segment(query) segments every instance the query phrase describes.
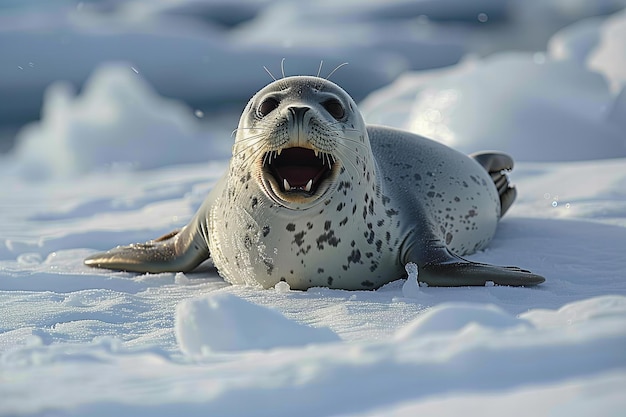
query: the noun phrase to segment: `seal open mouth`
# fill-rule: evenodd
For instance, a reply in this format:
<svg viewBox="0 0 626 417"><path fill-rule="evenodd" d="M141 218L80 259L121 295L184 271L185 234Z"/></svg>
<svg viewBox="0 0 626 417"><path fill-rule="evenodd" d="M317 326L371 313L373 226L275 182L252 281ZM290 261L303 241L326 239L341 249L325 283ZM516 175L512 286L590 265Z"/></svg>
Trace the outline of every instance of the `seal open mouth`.
<svg viewBox="0 0 626 417"><path fill-rule="evenodd" d="M334 158L329 154L299 147L292 147L276 151L268 152L264 157L263 161L268 173L274 178L281 191L286 194L295 193L309 195L314 195L318 190L321 183L326 179L330 177L334 163Z"/></svg>

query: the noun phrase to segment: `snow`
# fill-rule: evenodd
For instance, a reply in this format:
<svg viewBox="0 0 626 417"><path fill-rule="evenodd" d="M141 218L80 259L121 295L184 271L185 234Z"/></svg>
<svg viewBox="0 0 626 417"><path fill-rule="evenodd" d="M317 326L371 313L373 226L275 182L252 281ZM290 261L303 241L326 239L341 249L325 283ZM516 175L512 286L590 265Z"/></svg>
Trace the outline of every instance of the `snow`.
<svg viewBox="0 0 626 417"><path fill-rule="evenodd" d="M537 33L576 19L613 11L621 2L550 1L510 2L519 15L508 16L500 1L423 3L431 8L428 20L420 17L416 3L402 0L365 3L355 14L345 2L315 2L300 8L267 1L132 1L122 6L113 0L86 3L68 16L59 5L38 11L31 1L0 17L0 46L3 57L0 73L1 119L26 120L47 87L41 118L20 130L13 150L0 159L0 415L136 415L347 416L482 415L621 416L626 406L626 256L626 113L624 12L582 20L544 40L543 50L462 55L477 48L480 30L502 30L488 24L537 20ZM209 261L190 273L137 274L91 269L81 263L88 254L122 244L149 240L186 224L225 169L237 112L203 103L244 100L269 81L262 64L279 77L282 56L288 73L316 73L322 56L324 76L343 61L351 62L332 77L367 99L360 104L368 121L424 130L466 152L487 147L511 151L518 162L511 176L520 193L488 249L471 256L473 261L523 266L548 278L544 284L531 288L499 287L451 288L419 287L417 266L408 265L409 279L392 282L376 291L345 291L320 288L294 292L284 282L269 290L225 284ZM460 63L445 68L416 71L419 54L432 47L459 52ZM307 56L300 45L316 23L312 17L341 23L323 28L330 39L337 34L337 45L319 45ZM42 53L53 48L55 37L37 29L39 23L77 43L56 57ZM166 24L197 16L196 25L182 25L182 35ZM416 33L407 36L409 25L397 16L418 20ZM202 57L212 55L220 64L192 64ZM278 45L281 28L295 46ZM284 13L285 25L270 27L278 13ZM485 23L475 18L480 11L489 16ZM106 19L92 10L109 10ZM426 49L406 55L421 43ZM370 44L363 36L380 36Z"/></svg>
<svg viewBox="0 0 626 417"><path fill-rule="evenodd" d="M409 263L404 267L407 273L407 277L402 287L402 295L407 298L418 298L420 295L419 285L418 278L418 266L414 263Z"/></svg>

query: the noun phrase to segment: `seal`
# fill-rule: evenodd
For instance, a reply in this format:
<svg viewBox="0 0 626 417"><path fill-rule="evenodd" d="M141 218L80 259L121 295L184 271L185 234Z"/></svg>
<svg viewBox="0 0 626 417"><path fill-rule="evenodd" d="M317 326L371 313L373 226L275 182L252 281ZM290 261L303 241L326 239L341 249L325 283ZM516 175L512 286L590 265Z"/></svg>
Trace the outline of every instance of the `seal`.
<svg viewBox="0 0 626 417"><path fill-rule="evenodd" d="M89 257L84 261L89 266L119 270L154 273L191 270L210 257L222 277L229 283L270 287L285 280L293 290L319 286L352 290L373 289L405 276L405 264L414 263L419 267L419 281L432 286L477 286L492 282L497 285L532 286L545 281L543 277L516 267L504 267L472 262L461 257L484 248L493 237L500 217L513 203L517 192L509 183L505 172L513 168L513 159L502 153L483 153L467 156L442 144L417 135L387 127L366 125L352 98L336 84L320 77L297 76L280 79L266 86L252 97L241 115L229 167L192 219L184 228L147 243L122 246Z"/></svg>

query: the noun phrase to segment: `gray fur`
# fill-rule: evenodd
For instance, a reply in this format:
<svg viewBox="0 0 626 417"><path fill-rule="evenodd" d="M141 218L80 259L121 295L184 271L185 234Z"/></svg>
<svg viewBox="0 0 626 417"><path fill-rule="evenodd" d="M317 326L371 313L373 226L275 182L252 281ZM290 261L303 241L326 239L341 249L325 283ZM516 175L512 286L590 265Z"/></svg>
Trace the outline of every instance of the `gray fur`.
<svg viewBox="0 0 626 417"><path fill-rule="evenodd" d="M380 126L366 126L353 100L335 84L316 77L289 77L270 84L253 97L242 114L229 168L189 224L178 233L157 241L117 248L89 257L84 263L96 267L143 272L190 271L210 255L224 280L236 284L259 285L267 289L284 280L295 290L318 286L346 289L373 289L404 276L404 264L414 261L419 267L419 280L430 285L454 286L483 285L489 280L502 285L533 285L543 282L545 278L514 267L500 267L470 262L460 257L484 248L492 239L501 215L512 204L515 194L503 171L512 168L512 160L506 155L495 153L466 156L437 142L407 132ZM308 193L301 184L288 192L270 166L281 158L278 153L294 147L312 149L331 169ZM334 99L342 106L345 114L327 104Z"/></svg>

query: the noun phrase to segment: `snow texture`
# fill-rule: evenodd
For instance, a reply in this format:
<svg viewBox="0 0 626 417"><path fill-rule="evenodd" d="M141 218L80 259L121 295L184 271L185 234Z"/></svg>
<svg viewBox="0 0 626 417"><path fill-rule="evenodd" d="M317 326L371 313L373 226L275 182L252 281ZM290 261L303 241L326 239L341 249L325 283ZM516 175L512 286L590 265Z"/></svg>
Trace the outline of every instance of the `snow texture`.
<svg viewBox="0 0 626 417"><path fill-rule="evenodd" d="M431 1L309 2L257 0L217 1L105 1L83 2L10 1L0 4L0 95L0 123L32 121L17 135L15 148L0 160L0 416L212 415L251 416L455 416L466 414L485 416L622 416L626 405L626 144L625 44L623 1ZM509 151L519 160L511 176L520 193L488 248L471 256L473 261L522 266L548 278L544 284L531 288L499 287L447 288L419 287L417 265L407 265L408 280L397 280L375 291L346 291L314 288L302 293L281 284L270 290L225 284L209 261L190 273L135 274L87 268L81 261L95 251L154 238L186 224L226 168L231 132L245 100L269 81L262 64L279 77L282 56L288 73L316 74L322 57L324 77L340 62L351 61L331 78L359 98L370 94L361 106L368 121L414 129L466 152L490 147ZM307 45L318 23L321 43ZM43 102L41 119L33 119ZM552 36L555 29L576 21Z"/></svg>

